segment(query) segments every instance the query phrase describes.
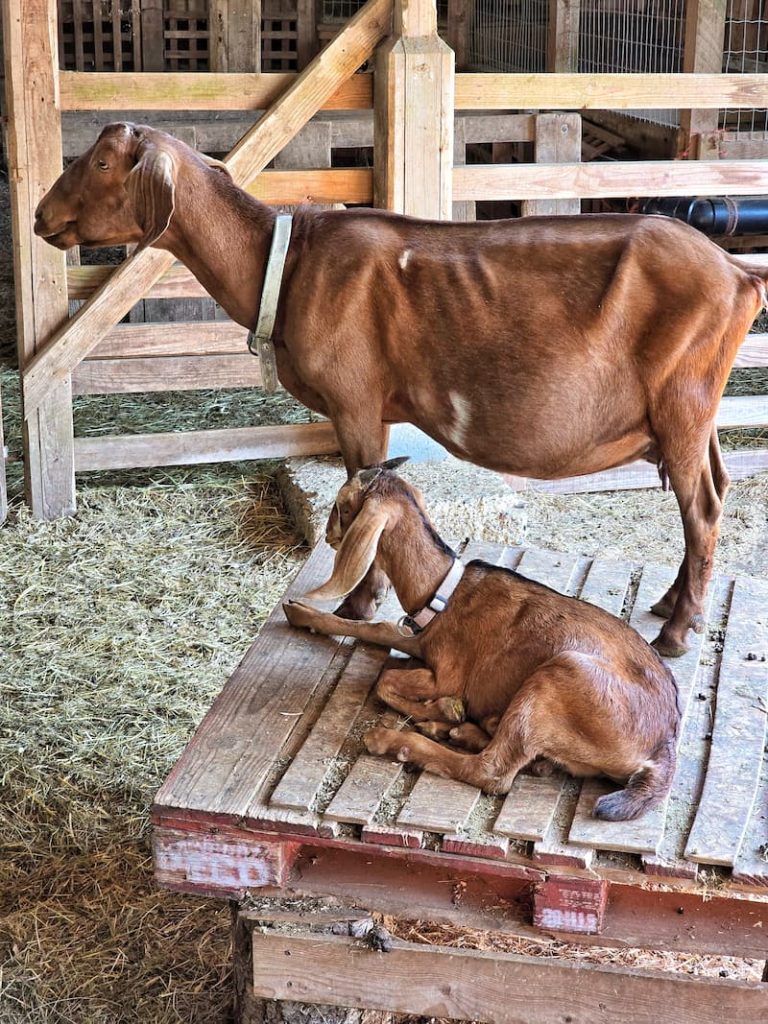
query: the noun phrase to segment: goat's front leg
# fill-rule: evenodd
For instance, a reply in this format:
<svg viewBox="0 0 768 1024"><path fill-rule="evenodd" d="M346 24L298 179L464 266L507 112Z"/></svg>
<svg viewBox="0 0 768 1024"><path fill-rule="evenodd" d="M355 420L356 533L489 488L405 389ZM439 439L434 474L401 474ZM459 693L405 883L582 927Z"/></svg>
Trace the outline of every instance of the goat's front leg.
<svg viewBox="0 0 768 1024"><path fill-rule="evenodd" d="M377 697L400 714L408 716L417 722L426 721L457 724L463 722L465 717L463 701L458 697L445 694L444 689L439 688L435 675L426 667L416 669L388 669L382 673L376 687Z"/></svg>
<svg viewBox="0 0 768 1024"><path fill-rule="evenodd" d="M418 635L403 636L395 623L385 622L365 622L344 619L336 614L323 611L300 602L290 601L283 604L284 613L292 626L309 629L322 635L349 636L387 648L393 648L416 658L421 658L421 647Z"/></svg>

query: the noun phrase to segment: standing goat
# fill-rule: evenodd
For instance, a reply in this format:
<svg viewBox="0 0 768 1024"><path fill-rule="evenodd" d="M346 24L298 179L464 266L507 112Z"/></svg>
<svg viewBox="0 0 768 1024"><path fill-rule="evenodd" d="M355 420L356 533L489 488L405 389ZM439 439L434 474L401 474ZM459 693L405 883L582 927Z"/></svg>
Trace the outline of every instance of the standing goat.
<svg viewBox="0 0 768 1024"><path fill-rule="evenodd" d="M545 480L593 473L642 459L655 463L676 494L683 520L686 552L675 583L653 608L665 619L656 647L669 657L685 652L687 629L702 631L704 603L728 480L714 427L718 404L735 355L764 299L768 270L751 270L686 225L665 218L622 215L534 218L480 223L438 223L373 210L327 211L301 207L294 218L274 335L279 381L304 404L332 420L349 475L386 457L387 424L410 421L459 457L497 471ZM107 126L91 148L69 166L38 205L34 231L59 248L136 243L167 249L183 262L235 321L251 329L256 322L275 212L234 185L225 170L166 134L146 126L118 123ZM373 571L343 606L347 617L371 618L387 580Z"/></svg>
<svg viewBox="0 0 768 1024"><path fill-rule="evenodd" d="M377 684L376 694L388 705L417 722L432 736L443 736L479 752L467 753L446 747L423 735L376 726L364 739L369 752L392 756L440 775L469 783L492 793L507 793L520 768L541 757L581 776L604 774L626 784L624 789L598 799L595 816L619 821L639 816L667 793L673 776L679 715L675 679L656 653L630 626L599 608L562 595L509 570L474 559L464 569L427 520L421 495L385 465L359 471L340 491L328 524L327 541L337 549L332 578L305 599L337 599L350 593L373 565L388 575L407 615L425 628L408 637L395 624L353 622L295 601L283 606L291 624L334 635L350 636L400 650L424 661L424 668L385 671Z"/></svg>

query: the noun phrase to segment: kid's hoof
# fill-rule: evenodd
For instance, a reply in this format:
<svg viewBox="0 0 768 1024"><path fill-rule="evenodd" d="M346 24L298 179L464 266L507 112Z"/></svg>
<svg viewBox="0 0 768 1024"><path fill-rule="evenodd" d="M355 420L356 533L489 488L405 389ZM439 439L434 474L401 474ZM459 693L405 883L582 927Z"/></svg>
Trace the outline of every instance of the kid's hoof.
<svg viewBox="0 0 768 1024"><path fill-rule="evenodd" d="M299 628L303 628L312 629L318 614L317 610L297 602L291 601L283 602L283 611L290 625Z"/></svg>
<svg viewBox="0 0 768 1024"><path fill-rule="evenodd" d="M360 621L370 621L375 615L377 608L376 603L369 599L364 600L356 599L350 594L334 612L338 617L349 620Z"/></svg>
<svg viewBox="0 0 768 1024"><path fill-rule="evenodd" d="M689 647L685 642L681 642L673 639L667 638L660 634L651 644L660 656L664 657L673 658L679 657L687 653Z"/></svg>
<svg viewBox="0 0 768 1024"><path fill-rule="evenodd" d="M556 767L553 763L545 758L535 759L532 763L530 767L531 774L537 777L544 778L549 778L555 773Z"/></svg>
<svg viewBox="0 0 768 1024"><path fill-rule="evenodd" d="M663 597L650 608L651 613L658 617L667 619L671 616L674 605Z"/></svg>
<svg viewBox="0 0 768 1024"><path fill-rule="evenodd" d="M392 753L393 747L402 741L402 733L395 730L379 727L374 727L364 735L363 740L365 746L369 753L381 756Z"/></svg>
<svg viewBox="0 0 768 1024"><path fill-rule="evenodd" d="M452 728L450 723L430 721L416 723L417 731L431 739L440 742L447 740L451 734Z"/></svg>
<svg viewBox="0 0 768 1024"><path fill-rule="evenodd" d="M443 697L433 701L433 706L438 713L443 717L446 722L457 724L461 724L465 719L465 708L463 702L460 698L450 697Z"/></svg>

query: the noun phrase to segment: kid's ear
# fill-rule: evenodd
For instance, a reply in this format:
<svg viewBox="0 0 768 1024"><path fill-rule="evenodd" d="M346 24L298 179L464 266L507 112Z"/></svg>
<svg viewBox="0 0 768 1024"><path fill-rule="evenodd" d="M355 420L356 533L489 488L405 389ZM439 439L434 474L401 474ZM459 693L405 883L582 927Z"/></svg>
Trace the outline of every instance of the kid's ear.
<svg viewBox="0 0 768 1024"><path fill-rule="evenodd" d="M336 554L332 576L326 583L305 595L305 598L313 600L335 600L346 596L362 581L373 563L376 556L380 537L387 525L388 517L386 510L376 503L369 500L363 507L346 532Z"/></svg>

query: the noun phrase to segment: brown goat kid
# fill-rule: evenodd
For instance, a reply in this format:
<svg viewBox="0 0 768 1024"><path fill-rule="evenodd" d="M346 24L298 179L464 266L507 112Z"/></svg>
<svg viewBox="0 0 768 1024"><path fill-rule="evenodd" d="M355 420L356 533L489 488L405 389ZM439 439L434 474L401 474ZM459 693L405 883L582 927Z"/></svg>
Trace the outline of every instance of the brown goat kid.
<svg viewBox="0 0 768 1024"><path fill-rule="evenodd" d="M540 757L580 776L603 774L626 784L624 789L598 799L595 816L619 821L639 816L667 793L673 776L679 715L675 679L653 649L627 624L589 603L565 597L512 571L477 560L470 561L445 606L422 630L409 637L395 624L354 622L306 605L303 600L335 599L348 595L373 565L388 575L407 614L414 615L435 597L457 558L441 540L427 519L420 493L384 466L359 471L340 491L328 524L327 541L338 550L331 579L300 601L284 605L290 623L326 634L351 636L402 651L425 662L422 668L383 671L376 692L383 702L420 724L423 731L480 752L470 753L445 747L424 735L377 726L364 737L367 749L482 788L489 793L507 793L520 768Z"/></svg>
<svg viewBox="0 0 768 1024"><path fill-rule="evenodd" d="M728 480L716 437L715 414L734 357L763 301L768 270L751 270L685 225L665 218L622 215L536 218L480 223L437 223L372 210L328 211L302 208L295 214L274 336L279 380L301 402L332 420L349 475L386 457L387 423L412 422L463 459L505 473L541 479L588 474L644 459L657 465L677 496L684 525L685 553L676 582L653 609L666 619L656 645L666 656L684 653L688 628L702 631L704 603ZM38 205L35 231L58 248L136 243L167 249L184 262L233 319L251 329L256 321L275 212L234 185L225 170L161 131L119 122L105 127L94 146L69 166ZM371 618L386 581L374 571L343 606L348 617Z"/></svg>

